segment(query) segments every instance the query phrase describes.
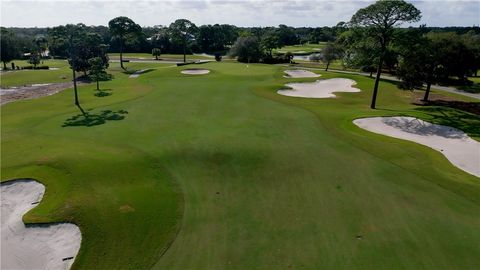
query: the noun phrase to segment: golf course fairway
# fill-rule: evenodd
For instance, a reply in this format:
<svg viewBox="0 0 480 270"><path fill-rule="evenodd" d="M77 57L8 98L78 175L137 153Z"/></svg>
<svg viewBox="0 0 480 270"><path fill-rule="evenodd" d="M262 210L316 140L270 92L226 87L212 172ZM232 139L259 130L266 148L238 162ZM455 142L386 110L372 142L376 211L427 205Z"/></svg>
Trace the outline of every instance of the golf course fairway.
<svg viewBox="0 0 480 270"><path fill-rule="evenodd" d="M211 70L206 76L189 76L179 73L184 67L152 63L126 63L127 67L137 70L154 69L131 80L112 63L109 71L115 78L99 86L112 95L96 98L94 84L80 86L79 91L81 105L91 115L106 122L99 125L85 126L71 118L80 113L73 103L73 91L69 89L49 97L12 102L1 107L1 181L23 178L35 179L45 185L46 192L40 204L23 217L26 223L69 222L78 225L82 234L81 248L71 269L467 269L473 269L480 265L480 179L455 167L440 153L425 146L365 131L352 123L353 119L377 116L411 116L433 123L458 128L476 140L480 140L480 116L444 107L411 105L412 92L399 90L395 84L384 81L380 83L377 111L368 108L374 80L364 76L324 72L320 78L284 78L285 66L218 62L202 64L200 68ZM336 98L314 99L283 96L275 93L287 83L308 82L333 78L352 79L361 93L335 93ZM454 97L471 102L467 97ZM112 114L123 117L104 117Z"/></svg>

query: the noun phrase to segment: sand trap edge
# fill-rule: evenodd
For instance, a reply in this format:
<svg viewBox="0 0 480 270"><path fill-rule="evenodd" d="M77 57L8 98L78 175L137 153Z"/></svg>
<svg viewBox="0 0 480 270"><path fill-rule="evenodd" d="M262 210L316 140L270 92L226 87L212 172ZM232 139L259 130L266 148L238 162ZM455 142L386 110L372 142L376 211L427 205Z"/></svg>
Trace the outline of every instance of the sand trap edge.
<svg viewBox="0 0 480 270"><path fill-rule="evenodd" d="M302 69L291 69L287 70L284 70L283 73L287 74L282 77L287 78L293 79L296 78L317 78L323 76L320 74L318 74L308 70ZM302 75L293 75L296 73L305 73Z"/></svg>
<svg viewBox="0 0 480 270"><path fill-rule="evenodd" d="M352 123L363 130L380 135L414 143L430 148L440 153L455 167L473 176L480 177L480 167L477 165L480 164L480 142L473 139L461 130L453 127L431 123L414 117L406 116L375 116L371 117L362 117L352 120ZM447 130L460 138L448 138L439 134L435 134L428 136L405 131L398 127L393 127L386 123L382 124L389 129L396 129L396 132L406 134L406 135L391 134L393 132L380 132L381 127L375 126L368 126L364 121L382 121L386 119L412 121L416 121L425 127L444 131ZM438 137L445 141L435 143L433 136ZM415 136L420 139L407 138ZM464 158L465 160L458 159L459 156ZM455 140L450 143L447 140ZM373 123L373 125L378 125L378 123ZM460 144L462 140L464 145Z"/></svg>
<svg viewBox="0 0 480 270"><path fill-rule="evenodd" d="M34 197L23 196L13 208L14 212L7 213L7 221L3 220L1 225L5 225L15 236L22 237L19 244L25 247L25 237L30 238L35 235L37 239L30 245L38 247L37 243L41 242L47 251L52 251L48 253L40 252L37 258L31 260L38 262L38 260L45 262L49 269L59 270L70 269L73 265L82 245L82 233L79 226L72 222L57 222L35 223L25 223L23 217L30 212L40 204L44 198L47 187L41 182L33 178L17 178L10 179L0 182L3 191L3 187L13 185L20 183L34 183L37 187L41 187L41 192L34 187L30 191L28 188L20 189L19 193L28 193ZM70 239L65 242L59 238L59 231L70 230L65 234L63 239ZM43 240L46 232L50 240L55 240L49 242ZM7 240L7 244L11 244L12 235L8 235ZM32 200L30 199L34 198L27 207L24 202ZM43 231L35 232L34 230L39 228ZM50 233L42 229L51 229ZM25 231L31 235L25 235L22 231ZM12 216L17 217L12 221ZM35 264L35 267L43 267ZM8 206L10 201L6 201ZM2 232L6 228L2 227ZM1 210L8 211L6 208ZM24 229L20 228L23 224ZM23 266L27 267L22 261ZM16 246L18 252L19 246ZM19 235L14 234L21 232ZM13 249L11 246L8 250ZM3 261L2 267L5 265ZM56 245L56 248L51 247ZM35 250L33 248L29 251ZM2 203L6 202L2 200Z"/></svg>

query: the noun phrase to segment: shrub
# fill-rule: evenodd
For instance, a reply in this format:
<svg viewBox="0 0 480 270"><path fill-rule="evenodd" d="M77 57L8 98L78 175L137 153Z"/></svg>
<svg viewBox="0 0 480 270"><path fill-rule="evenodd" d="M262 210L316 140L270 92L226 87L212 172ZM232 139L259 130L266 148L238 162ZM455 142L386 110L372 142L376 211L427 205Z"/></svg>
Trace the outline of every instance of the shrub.
<svg viewBox="0 0 480 270"><path fill-rule="evenodd" d="M22 69L30 69L28 70L34 69L48 70L49 68L49 66L38 66L35 68L33 67L35 66L31 66L32 65L28 66L23 66Z"/></svg>
<svg viewBox="0 0 480 270"><path fill-rule="evenodd" d="M263 55L259 39L253 36L249 36L245 37L239 37L235 43L232 47L229 53L231 57L237 57L238 62L247 62L252 63L259 62Z"/></svg>
<svg viewBox="0 0 480 270"><path fill-rule="evenodd" d="M152 51L152 56L155 56L155 59L158 60L158 58L161 54L161 49L159 48L153 48Z"/></svg>

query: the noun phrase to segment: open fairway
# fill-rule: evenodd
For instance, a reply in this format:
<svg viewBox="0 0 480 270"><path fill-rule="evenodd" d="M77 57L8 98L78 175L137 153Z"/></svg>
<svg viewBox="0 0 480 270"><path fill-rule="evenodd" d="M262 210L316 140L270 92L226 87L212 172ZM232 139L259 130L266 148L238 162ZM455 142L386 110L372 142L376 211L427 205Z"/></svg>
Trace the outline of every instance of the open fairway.
<svg viewBox="0 0 480 270"><path fill-rule="evenodd" d="M284 46L279 49L276 50L277 52L282 53L290 52L294 54L295 55L300 55L309 54L317 52L319 52L326 46L326 42L321 42L317 44L313 43L309 43L298 45L296 45Z"/></svg>
<svg viewBox="0 0 480 270"><path fill-rule="evenodd" d="M480 140L480 117L463 111L442 107L412 105L412 92L399 90L392 82L381 81L377 111L368 107L374 80L364 76L317 71L321 78L284 78L284 66L219 62L179 67L168 64L144 63L125 63L131 70L154 69L131 80L114 62L109 68L115 79L100 84L101 89L109 89L112 95L100 98L94 96L95 85L80 86L80 103L90 114L100 116L102 110L127 111L124 119L95 126L62 126L66 120L80 113L73 105L73 94L71 90L40 99L14 102L1 107L1 179L34 178L46 185L46 193L41 203L23 218L27 223L67 221L78 225L82 233L81 249L71 269L401 269L476 269L480 263L480 179L455 167L440 153L421 145L368 132L354 125L351 120L372 116L412 116L437 124L452 126L462 130L475 140ZM362 91L357 93L334 93L338 98L314 99L282 96L277 93L286 83L342 78L354 80ZM207 68L211 73L195 76L181 74L182 69ZM473 101L465 97L455 97L462 100ZM2 82L10 74L2 74Z"/></svg>
<svg viewBox="0 0 480 270"><path fill-rule="evenodd" d="M49 68L54 68L54 70L23 70L1 73L0 88L16 86L20 86L33 84L46 83L67 82L71 81L72 72L67 61L65 60L45 60L42 65L49 66ZM25 60L16 60L12 62L21 67L30 66Z"/></svg>

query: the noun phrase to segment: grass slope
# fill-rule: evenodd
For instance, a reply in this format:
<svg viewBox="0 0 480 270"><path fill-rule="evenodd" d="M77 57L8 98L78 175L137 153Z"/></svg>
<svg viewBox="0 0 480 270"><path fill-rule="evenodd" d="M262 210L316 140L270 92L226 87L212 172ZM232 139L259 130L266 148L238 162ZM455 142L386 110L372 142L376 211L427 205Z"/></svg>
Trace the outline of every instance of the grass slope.
<svg viewBox="0 0 480 270"><path fill-rule="evenodd" d="M341 93L337 99L303 99L277 95L275 91L289 81L310 81L314 79L285 79L280 66L210 63L201 66L213 70L209 75L193 76L180 74L181 67L150 64L155 70L132 80L119 71L112 82L102 83L102 87L112 89L113 95L101 98L93 97L94 86L81 87L81 98L85 108L94 113L104 109L129 111L125 119L91 127L60 127L65 119L78 113L71 105L70 90L43 99L16 102L2 107L2 180L21 177L34 177L47 185L47 194L41 204L25 217L28 222L40 222L68 220L79 224L83 235L82 248L73 268L82 269L204 269L316 269L321 268L408 269L472 269L480 264L480 181L451 165L440 153L417 144L367 132L351 124L354 118L375 115L412 115L432 122L459 127L480 140L480 120L477 116L443 108L427 109L410 105L410 92L399 91L392 83L382 82L378 102L380 109L373 111L368 108L373 80L362 76L324 73L322 78L342 77L355 79L362 93ZM127 63L130 68L146 68L147 64Z"/></svg>

